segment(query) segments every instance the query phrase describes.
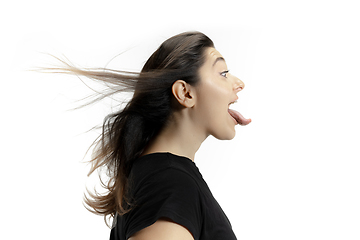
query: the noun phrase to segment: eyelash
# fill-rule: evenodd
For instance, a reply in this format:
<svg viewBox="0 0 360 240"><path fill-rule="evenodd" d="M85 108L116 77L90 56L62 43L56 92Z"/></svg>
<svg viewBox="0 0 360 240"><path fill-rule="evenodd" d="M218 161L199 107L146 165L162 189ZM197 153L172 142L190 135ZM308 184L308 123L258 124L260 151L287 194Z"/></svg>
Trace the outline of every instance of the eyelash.
<svg viewBox="0 0 360 240"><path fill-rule="evenodd" d="M230 71L228 70L226 71L224 71L220 73L220 75L226 78L227 78L227 75L226 74Z"/></svg>

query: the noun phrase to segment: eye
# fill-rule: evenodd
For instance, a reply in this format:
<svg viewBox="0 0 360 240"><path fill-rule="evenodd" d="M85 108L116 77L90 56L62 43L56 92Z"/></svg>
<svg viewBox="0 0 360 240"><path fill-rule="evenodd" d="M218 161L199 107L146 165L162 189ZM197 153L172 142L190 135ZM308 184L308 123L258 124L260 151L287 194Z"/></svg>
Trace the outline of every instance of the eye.
<svg viewBox="0 0 360 240"><path fill-rule="evenodd" d="M224 71L220 73L221 76L227 78L227 73L228 75L229 70L225 71Z"/></svg>

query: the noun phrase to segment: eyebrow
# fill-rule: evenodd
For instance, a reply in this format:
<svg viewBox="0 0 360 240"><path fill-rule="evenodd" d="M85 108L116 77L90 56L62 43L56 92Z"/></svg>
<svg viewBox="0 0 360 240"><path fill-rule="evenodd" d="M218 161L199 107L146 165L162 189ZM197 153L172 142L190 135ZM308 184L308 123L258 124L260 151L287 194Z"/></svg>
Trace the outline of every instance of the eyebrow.
<svg viewBox="0 0 360 240"><path fill-rule="evenodd" d="M226 60L222 57L218 57L213 64L213 66L219 61L224 61Z"/></svg>

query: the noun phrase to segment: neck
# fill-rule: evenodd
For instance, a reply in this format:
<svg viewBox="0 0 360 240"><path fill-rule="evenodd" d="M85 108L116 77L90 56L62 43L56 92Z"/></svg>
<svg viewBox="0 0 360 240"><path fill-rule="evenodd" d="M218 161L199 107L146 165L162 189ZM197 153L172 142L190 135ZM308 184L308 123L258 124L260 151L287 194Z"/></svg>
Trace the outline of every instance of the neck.
<svg viewBox="0 0 360 240"><path fill-rule="evenodd" d="M182 112L178 112L173 114L169 122L160 132L148 145L145 149L142 155L159 152L169 152L173 154L186 157L194 161L195 155L202 143L207 137L207 134L202 134L199 127L195 126L188 116Z"/></svg>

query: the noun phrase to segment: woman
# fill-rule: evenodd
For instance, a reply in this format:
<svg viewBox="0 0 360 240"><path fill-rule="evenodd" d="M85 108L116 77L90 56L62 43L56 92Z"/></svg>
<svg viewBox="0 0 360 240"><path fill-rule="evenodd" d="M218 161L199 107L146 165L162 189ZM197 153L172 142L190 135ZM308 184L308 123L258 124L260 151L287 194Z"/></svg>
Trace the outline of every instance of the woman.
<svg viewBox="0 0 360 240"><path fill-rule="evenodd" d="M98 168L106 168L110 180L105 185L108 194L89 193L85 200L89 210L101 215L114 217L110 240L162 240L212 239L225 240L236 239L229 221L212 195L194 162L194 157L202 142L210 135L222 140L235 138L235 124L246 125L252 121L245 118L239 113L228 107L238 99L237 93L244 88L244 82L229 73L225 60L208 37L199 32L187 32L175 36L165 41L150 57L139 74L114 71L81 70L68 65L67 71L113 84L116 90L112 93L128 90L134 90L134 95L125 108L116 113L109 115L104 121L102 134L96 143L91 173Z"/></svg>

